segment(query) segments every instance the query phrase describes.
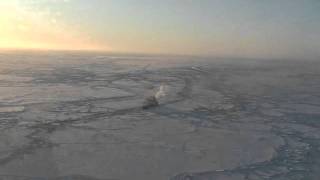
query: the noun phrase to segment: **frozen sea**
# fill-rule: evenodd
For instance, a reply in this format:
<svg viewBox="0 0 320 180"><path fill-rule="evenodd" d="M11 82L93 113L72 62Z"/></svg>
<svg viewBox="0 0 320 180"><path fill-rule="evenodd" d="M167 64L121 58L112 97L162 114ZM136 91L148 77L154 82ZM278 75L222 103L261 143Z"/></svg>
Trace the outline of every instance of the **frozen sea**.
<svg viewBox="0 0 320 180"><path fill-rule="evenodd" d="M0 56L0 180L320 180L320 61L232 59L171 56L132 55L76 52L30 51L1 51ZM158 100L160 106L147 109L142 108L145 99L155 94L161 88L164 92Z"/></svg>

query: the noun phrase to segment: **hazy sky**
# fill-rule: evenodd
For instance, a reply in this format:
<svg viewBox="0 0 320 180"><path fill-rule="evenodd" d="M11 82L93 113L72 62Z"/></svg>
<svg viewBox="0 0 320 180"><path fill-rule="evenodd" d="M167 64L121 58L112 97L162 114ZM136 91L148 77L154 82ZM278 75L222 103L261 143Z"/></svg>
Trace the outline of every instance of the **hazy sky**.
<svg viewBox="0 0 320 180"><path fill-rule="evenodd" d="M93 49L113 51L131 52L208 55L219 56L259 57L270 58L320 58L320 0L0 0L0 48L32 48L55 49Z"/></svg>

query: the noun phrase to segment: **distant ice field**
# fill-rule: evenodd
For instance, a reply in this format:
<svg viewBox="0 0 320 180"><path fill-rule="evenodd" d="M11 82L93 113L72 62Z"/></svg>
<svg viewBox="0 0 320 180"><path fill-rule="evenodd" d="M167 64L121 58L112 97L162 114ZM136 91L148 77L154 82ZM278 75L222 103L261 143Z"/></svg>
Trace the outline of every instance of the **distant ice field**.
<svg viewBox="0 0 320 180"><path fill-rule="evenodd" d="M182 56L162 56L95 53L82 52L24 51L0 51L0 180L112 180L294 180L318 180L320 173L320 61L272 60L237 59ZM151 96L156 96L160 105L147 109L142 108L145 99Z"/></svg>

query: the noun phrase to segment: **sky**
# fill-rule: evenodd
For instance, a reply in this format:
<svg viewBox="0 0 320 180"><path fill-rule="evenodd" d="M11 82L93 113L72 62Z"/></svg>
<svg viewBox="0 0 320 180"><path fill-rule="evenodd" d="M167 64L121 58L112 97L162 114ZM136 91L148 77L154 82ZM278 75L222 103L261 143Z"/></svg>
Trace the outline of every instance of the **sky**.
<svg viewBox="0 0 320 180"><path fill-rule="evenodd" d="M274 58L291 58L320 59L320 0L314 0L0 0L0 48L29 49L96 50L119 52L154 53L159 54L176 54L235 57Z"/></svg>

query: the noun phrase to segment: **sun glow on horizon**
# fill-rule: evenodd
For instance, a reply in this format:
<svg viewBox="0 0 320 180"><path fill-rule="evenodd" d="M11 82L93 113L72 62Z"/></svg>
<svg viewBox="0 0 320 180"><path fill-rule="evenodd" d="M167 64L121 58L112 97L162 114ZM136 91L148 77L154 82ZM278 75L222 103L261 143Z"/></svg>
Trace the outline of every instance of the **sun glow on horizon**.
<svg viewBox="0 0 320 180"><path fill-rule="evenodd" d="M36 10L22 6L19 0L14 0L7 2L0 2L0 40L0 48L5 49L42 49L65 50L105 50L109 51L112 49L104 44L101 44L92 40L90 36L84 32L82 32L78 29L68 26L64 22L59 20L60 12L51 12L47 10L45 11Z"/></svg>

